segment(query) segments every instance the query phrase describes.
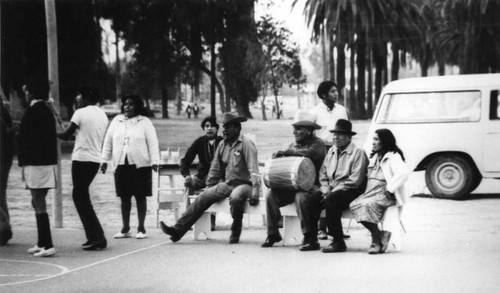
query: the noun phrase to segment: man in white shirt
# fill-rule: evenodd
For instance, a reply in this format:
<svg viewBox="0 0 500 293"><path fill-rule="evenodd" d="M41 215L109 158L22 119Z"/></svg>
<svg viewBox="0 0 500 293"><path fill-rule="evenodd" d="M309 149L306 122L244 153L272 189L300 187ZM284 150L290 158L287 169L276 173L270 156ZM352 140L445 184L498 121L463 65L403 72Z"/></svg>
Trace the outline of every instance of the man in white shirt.
<svg viewBox="0 0 500 293"><path fill-rule="evenodd" d="M72 158L73 199L84 228L87 240L82 246L84 250L93 250L106 248L107 242L101 225L94 211L92 204L90 200L89 187L97 173L99 169L102 145L107 127L108 123L108 119L104 111L97 106L97 97L94 89L88 87L84 87L79 90L78 100L82 101L80 103L81 108L77 109L73 115L69 127L62 133L57 134L60 139L67 140L76 132L76 136Z"/></svg>
<svg viewBox="0 0 500 293"><path fill-rule="evenodd" d="M316 123L322 128L316 131L316 136L325 142L326 149L327 153L333 144L333 134L328 130L334 129L336 124L339 119L349 120L347 114L345 107L337 103L339 96L339 90L337 85L335 82L327 80L320 83L317 89L317 95L323 101L310 110L310 113L316 115ZM318 239L325 240L327 239L326 227L326 223L323 218L320 218L319 233Z"/></svg>
<svg viewBox="0 0 500 293"><path fill-rule="evenodd" d="M310 110L311 113L316 115L316 124L320 125L322 129L316 130L316 136L324 140L327 149L333 145L333 138L332 134L329 130L334 128L338 119L343 119L348 120L347 113L345 107L337 103L339 96L339 90L337 84L332 81L323 81L318 85L317 91L318 97L323 101Z"/></svg>

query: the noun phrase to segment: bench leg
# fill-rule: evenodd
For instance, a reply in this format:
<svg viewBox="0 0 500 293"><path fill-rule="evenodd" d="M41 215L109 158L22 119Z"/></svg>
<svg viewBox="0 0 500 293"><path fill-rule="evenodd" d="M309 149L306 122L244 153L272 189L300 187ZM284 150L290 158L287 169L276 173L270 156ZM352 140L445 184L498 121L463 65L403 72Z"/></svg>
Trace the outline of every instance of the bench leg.
<svg viewBox="0 0 500 293"><path fill-rule="evenodd" d="M208 240L209 236L210 238L211 228L211 214L213 213L205 212L197 221L194 225L193 229L194 235L194 239L196 240L200 240L200 236L203 232Z"/></svg>
<svg viewBox="0 0 500 293"><path fill-rule="evenodd" d="M301 230L299 218L295 216L284 216L284 220L283 225L284 228L283 245L296 245L301 243L302 237L302 232Z"/></svg>

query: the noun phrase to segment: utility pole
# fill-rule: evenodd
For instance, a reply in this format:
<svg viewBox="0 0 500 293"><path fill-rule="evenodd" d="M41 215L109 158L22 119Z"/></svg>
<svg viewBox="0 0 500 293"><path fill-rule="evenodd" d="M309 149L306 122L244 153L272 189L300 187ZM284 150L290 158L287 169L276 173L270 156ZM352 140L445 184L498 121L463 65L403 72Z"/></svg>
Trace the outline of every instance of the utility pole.
<svg viewBox="0 0 500 293"><path fill-rule="evenodd" d="M50 90L50 96L54 102L53 107L58 118L59 126L62 126L60 118L59 88L58 65L58 51L57 28L55 4L55 0L45 0L45 8L46 22L47 38L48 60L48 75L51 83ZM58 151L57 178L56 188L53 193L53 218L52 220L54 228L63 228L62 213L62 191L61 158L61 144L58 139L57 146Z"/></svg>

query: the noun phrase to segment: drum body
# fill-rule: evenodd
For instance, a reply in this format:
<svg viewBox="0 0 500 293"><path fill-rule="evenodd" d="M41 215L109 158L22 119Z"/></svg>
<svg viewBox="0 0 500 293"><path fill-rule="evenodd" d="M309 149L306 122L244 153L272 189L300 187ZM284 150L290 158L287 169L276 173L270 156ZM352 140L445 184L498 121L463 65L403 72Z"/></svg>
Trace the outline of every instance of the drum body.
<svg viewBox="0 0 500 293"><path fill-rule="evenodd" d="M280 190L299 190L308 191L313 187L316 177L316 171L314 165L310 159L306 157L282 157L280 158L271 159L266 162L263 175L265 185L269 188Z"/></svg>

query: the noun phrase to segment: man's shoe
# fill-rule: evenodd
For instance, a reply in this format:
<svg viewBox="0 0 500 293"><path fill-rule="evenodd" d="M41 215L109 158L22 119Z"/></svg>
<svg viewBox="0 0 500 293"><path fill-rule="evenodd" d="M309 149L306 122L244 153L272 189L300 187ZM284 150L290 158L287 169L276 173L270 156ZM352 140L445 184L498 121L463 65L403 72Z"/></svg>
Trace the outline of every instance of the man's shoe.
<svg viewBox="0 0 500 293"><path fill-rule="evenodd" d="M41 247L38 247L38 245L36 245L33 247L28 249L27 252L31 254L34 254L39 252L43 250L45 248Z"/></svg>
<svg viewBox="0 0 500 293"><path fill-rule="evenodd" d="M116 239L130 238L131 237L131 233L130 232L122 233L121 231L117 233L113 236Z"/></svg>
<svg viewBox="0 0 500 293"><path fill-rule="evenodd" d="M380 239L381 245L380 253L385 253L389 245L389 241L391 237L392 233L388 231L382 231Z"/></svg>
<svg viewBox="0 0 500 293"><path fill-rule="evenodd" d="M173 241L171 242L176 242L180 240L181 238L181 237L178 232L174 227L170 227L166 225L163 221L160 221L160 227L162 231L166 234L172 236L169 238Z"/></svg>
<svg viewBox="0 0 500 293"><path fill-rule="evenodd" d="M101 238L103 239L93 242L91 245L83 247L83 250L90 251L92 251L101 249L105 249L107 246L107 242L106 238Z"/></svg>
<svg viewBox="0 0 500 293"><path fill-rule="evenodd" d="M229 241L229 244L235 244L239 243L240 236L241 234L241 230L232 230Z"/></svg>
<svg viewBox="0 0 500 293"><path fill-rule="evenodd" d="M300 246L299 250L302 251L311 251L318 250L320 249L320 245L317 241L315 242L310 242Z"/></svg>
<svg viewBox="0 0 500 293"><path fill-rule="evenodd" d="M33 254L34 256L39 257L49 257L55 255L56 251L54 247L47 249L42 248L42 250L38 252Z"/></svg>
<svg viewBox="0 0 500 293"><path fill-rule="evenodd" d="M265 242L260 246L264 248L271 247L276 243L282 241L282 236L279 234L276 234L272 235L268 235Z"/></svg>
<svg viewBox="0 0 500 293"><path fill-rule="evenodd" d="M1 231L0 232L0 246L4 246L7 245L8 241L12 238L13 234L11 229L6 229Z"/></svg>
<svg viewBox="0 0 500 293"><path fill-rule="evenodd" d="M345 243L338 243L333 241L330 245L322 249L322 252L325 253L333 253L344 252L346 251L346 247Z"/></svg>
<svg viewBox="0 0 500 293"><path fill-rule="evenodd" d="M91 240L87 240L86 242L81 245L82 247L83 248L91 246L93 243Z"/></svg>
<svg viewBox="0 0 500 293"><path fill-rule="evenodd" d="M372 243L368 252L368 254L379 254L381 251L381 245L378 243Z"/></svg>
<svg viewBox="0 0 500 293"><path fill-rule="evenodd" d="M328 238L328 236L326 232L322 230L321 229L318 233L318 239L321 240L327 240Z"/></svg>

